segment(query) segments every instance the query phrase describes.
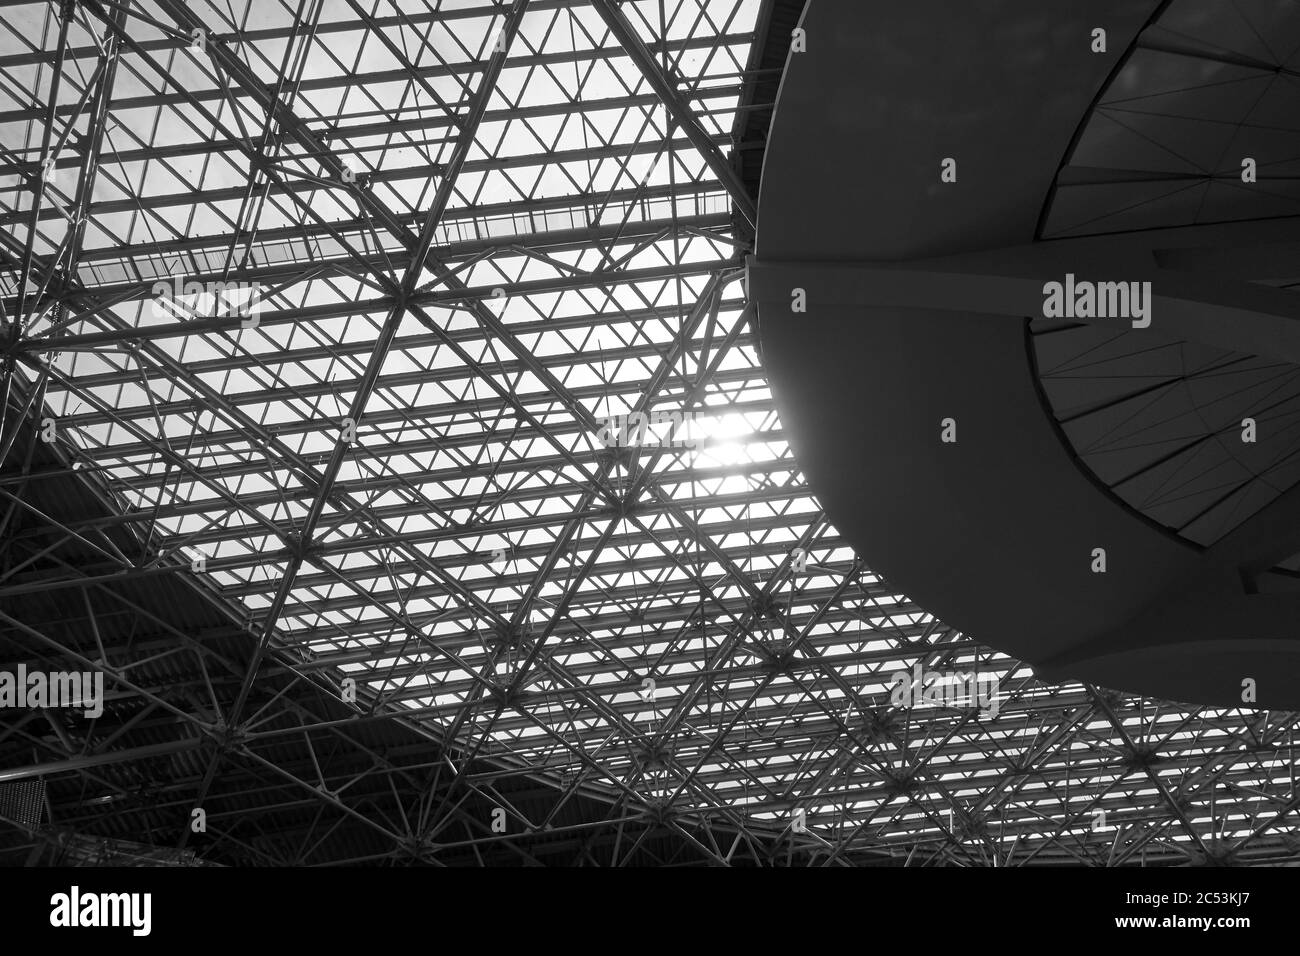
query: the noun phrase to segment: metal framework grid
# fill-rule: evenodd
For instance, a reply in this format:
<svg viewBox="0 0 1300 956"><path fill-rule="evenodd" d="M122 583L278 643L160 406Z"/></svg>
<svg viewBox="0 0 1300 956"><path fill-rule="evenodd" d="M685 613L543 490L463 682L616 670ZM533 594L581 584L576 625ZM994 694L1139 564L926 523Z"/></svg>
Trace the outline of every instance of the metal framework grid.
<svg viewBox="0 0 1300 956"><path fill-rule="evenodd" d="M821 513L791 458L767 388L740 282L756 204L735 163L736 134L772 104L755 100L765 43L788 43L789 11L757 0L514 0L507 2L71 0L4 4L0 16L0 296L5 332L3 433L0 437L0 657L37 666L100 666L112 691L102 718L29 711L0 719L3 860L85 860L120 852L181 863L658 863L951 865L1273 863L1295 859L1294 714L1190 709L1076 685L1055 686L943 626L859 563ZM916 665L996 672L1003 692L995 720L970 709L904 710L889 705L890 675ZM681 412L687 441L655 423L638 448L602 441L609 417ZM172 279L238 285L230 296L158 297Z"/></svg>

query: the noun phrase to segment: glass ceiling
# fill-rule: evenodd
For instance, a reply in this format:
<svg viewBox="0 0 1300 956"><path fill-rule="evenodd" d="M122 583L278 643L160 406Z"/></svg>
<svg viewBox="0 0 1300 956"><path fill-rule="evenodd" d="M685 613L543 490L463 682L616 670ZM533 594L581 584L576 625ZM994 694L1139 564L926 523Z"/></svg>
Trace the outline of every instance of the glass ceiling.
<svg viewBox="0 0 1300 956"><path fill-rule="evenodd" d="M954 634L862 566L824 518L793 462L761 368L742 286L745 228L699 134L723 155L730 149L761 6L759 0L436 2L108 2L61 22L58 3L17 4L0 19L3 300L23 319L24 386L40 395L58 454L113 501L140 554L103 553L108 567L198 575L292 668L328 678L365 713L398 707L444 736L459 761L488 757L636 804L781 829L803 808L810 839L902 845L973 862L1018 853L1130 856L1207 842L1212 812L1201 788L1219 772L1243 788L1276 788L1292 771L1281 750L1291 731L1264 715L1183 709L1034 680L1028 669ZM891 674L919 663L931 669L991 671L1002 680L998 718L955 707L909 713L890 707ZM1214 819L1240 837L1269 820L1276 795L1241 792ZM650 56L649 70L610 29L611 16L628 23ZM1121 821L1098 833L1092 813L1103 806ZM1160 747L1169 751L1159 765L1133 760ZM679 102L655 89L656 69ZM253 734L266 713L244 714Z"/></svg>

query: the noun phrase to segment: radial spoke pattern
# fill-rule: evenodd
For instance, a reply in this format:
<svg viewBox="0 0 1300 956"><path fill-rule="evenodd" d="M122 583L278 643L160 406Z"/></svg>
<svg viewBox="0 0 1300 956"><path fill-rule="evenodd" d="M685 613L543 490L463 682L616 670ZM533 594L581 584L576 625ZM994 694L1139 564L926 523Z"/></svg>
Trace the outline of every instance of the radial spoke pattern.
<svg viewBox="0 0 1300 956"><path fill-rule="evenodd" d="M732 861L731 833L760 863L788 852L821 863L1177 862L1197 853L1268 859L1291 852L1291 715L1192 711L1078 686L1051 686L946 628L854 558L803 483L773 407L742 285L753 199L731 165L732 133L770 105L752 98L771 7L756 0L382 2L378 0L90 0L8 5L0 16L0 297L7 338L0 486L6 508L45 515L42 488L73 475L106 509L61 518L58 540L81 548L80 560L37 574L44 538L6 541L0 603L40 592L71 601L125 581L160 594L201 594L252 639L253 653L234 658L202 634L179 630L198 665L128 684L92 748L126 747L143 712L172 708L200 733L184 771L184 806L226 802L231 819L214 845L279 860L279 844L233 810L230 774L299 786L324 814L368 827L402 852L437 862L464 810L428 802L451 779L505 805L483 763L542 782L551 802L509 812L538 829L575 795L605 801L614 861L628 820L655 820L708 859ZM994 673L1001 685L997 716L964 707L910 710L891 704L892 675L914 667ZM400 721L446 753L435 778L395 766L339 728ZM286 674L350 706L347 720L296 709L289 725L272 716ZM362 770L335 771L320 741L358 753ZM279 748L287 734L305 741L313 767L297 768ZM395 784L361 801L348 788L370 773ZM151 641L176 641L164 622L139 617ZM32 638L1 603L7 641ZM313 863L315 824L289 859ZM20 433L54 462L33 470ZM40 651L87 646L55 634ZM48 746L24 729L15 742Z"/></svg>

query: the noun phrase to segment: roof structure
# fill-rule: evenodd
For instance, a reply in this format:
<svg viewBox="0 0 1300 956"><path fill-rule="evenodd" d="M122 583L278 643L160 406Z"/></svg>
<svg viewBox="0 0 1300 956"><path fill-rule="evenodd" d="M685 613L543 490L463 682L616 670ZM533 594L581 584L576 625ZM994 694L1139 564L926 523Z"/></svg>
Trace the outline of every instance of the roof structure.
<svg viewBox="0 0 1300 956"><path fill-rule="evenodd" d="M1029 669L948 629L854 557L805 485L774 410L741 280L752 243L764 131L800 2L705 0L327 0L67 0L0 7L0 301L5 329L3 431L0 435L0 658L4 667L105 673L104 713L17 709L0 721L0 861L214 864L940 865L1274 863L1295 859L1293 714L1202 709L1036 680ZM996 717L971 706L907 710L890 703L893 675L918 665L994 673L1001 689Z"/></svg>

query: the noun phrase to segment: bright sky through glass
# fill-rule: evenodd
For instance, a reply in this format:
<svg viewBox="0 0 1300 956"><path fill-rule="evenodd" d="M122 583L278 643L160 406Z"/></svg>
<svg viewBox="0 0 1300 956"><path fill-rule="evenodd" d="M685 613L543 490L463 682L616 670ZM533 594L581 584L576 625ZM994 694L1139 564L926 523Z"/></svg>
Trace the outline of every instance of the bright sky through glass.
<svg viewBox="0 0 1300 956"><path fill-rule="evenodd" d="M66 313L47 311L27 331L52 342L44 396L67 456L113 503L154 563L203 561L202 580L242 611L300 673L357 681L361 707L403 706L462 755L476 754L611 792L785 824L797 802L812 829L872 821L898 839L945 833L952 794L990 794L1011 751L1036 747L1044 728L1094 713L1083 688L1039 686L1025 668L963 640L856 563L803 484L773 406L741 288L744 264L728 193L587 1L531 0L490 90L483 83L509 3L200 3L184 5L226 59L191 50L155 26L187 15L164 0L132 6L77 274L85 297ZM757 0L629 2L620 8L720 150L728 151L759 8ZM999 724L981 727L969 712L930 712L908 722L888 706L891 674L924 658L931 669L995 671L1002 679ZM1067 804L1080 819L1103 777L1093 750L1116 729L1103 720L1051 758L1094 787L1066 795L1038 780L987 797L1035 827L1033 805ZM190 297L160 309L149 288L176 275L245 284L258 297L252 325ZM0 139L36 160L42 133L13 77L45 89L48 68L10 64L0 96ZM75 136L59 156L35 251L48 257L65 238L79 159ZM602 423L631 413L680 413L685 441L661 448L668 425L651 423L645 445L630 452L601 442ZM30 5L6 19L0 55L55 48L58 23L46 7ZM70 110L93 82L102 21L70 28L74 66L58 97ZM402 282L430 208L445 203L404 312L376 275ZM1131 706L1116 719L1146 735L1178 732L1179 715ZM28 215L13 190L0 199L7 231ZM920 753L927 759L922 797L906 799ZM331 482L324 479L347 428L354 430ZM320 17L314 36L294 30L295 21ZM1230 732L1206 725L1207 747ZM364 414L347 422L363 388ZM478 127L466 121L484 95Z"/></svg>

